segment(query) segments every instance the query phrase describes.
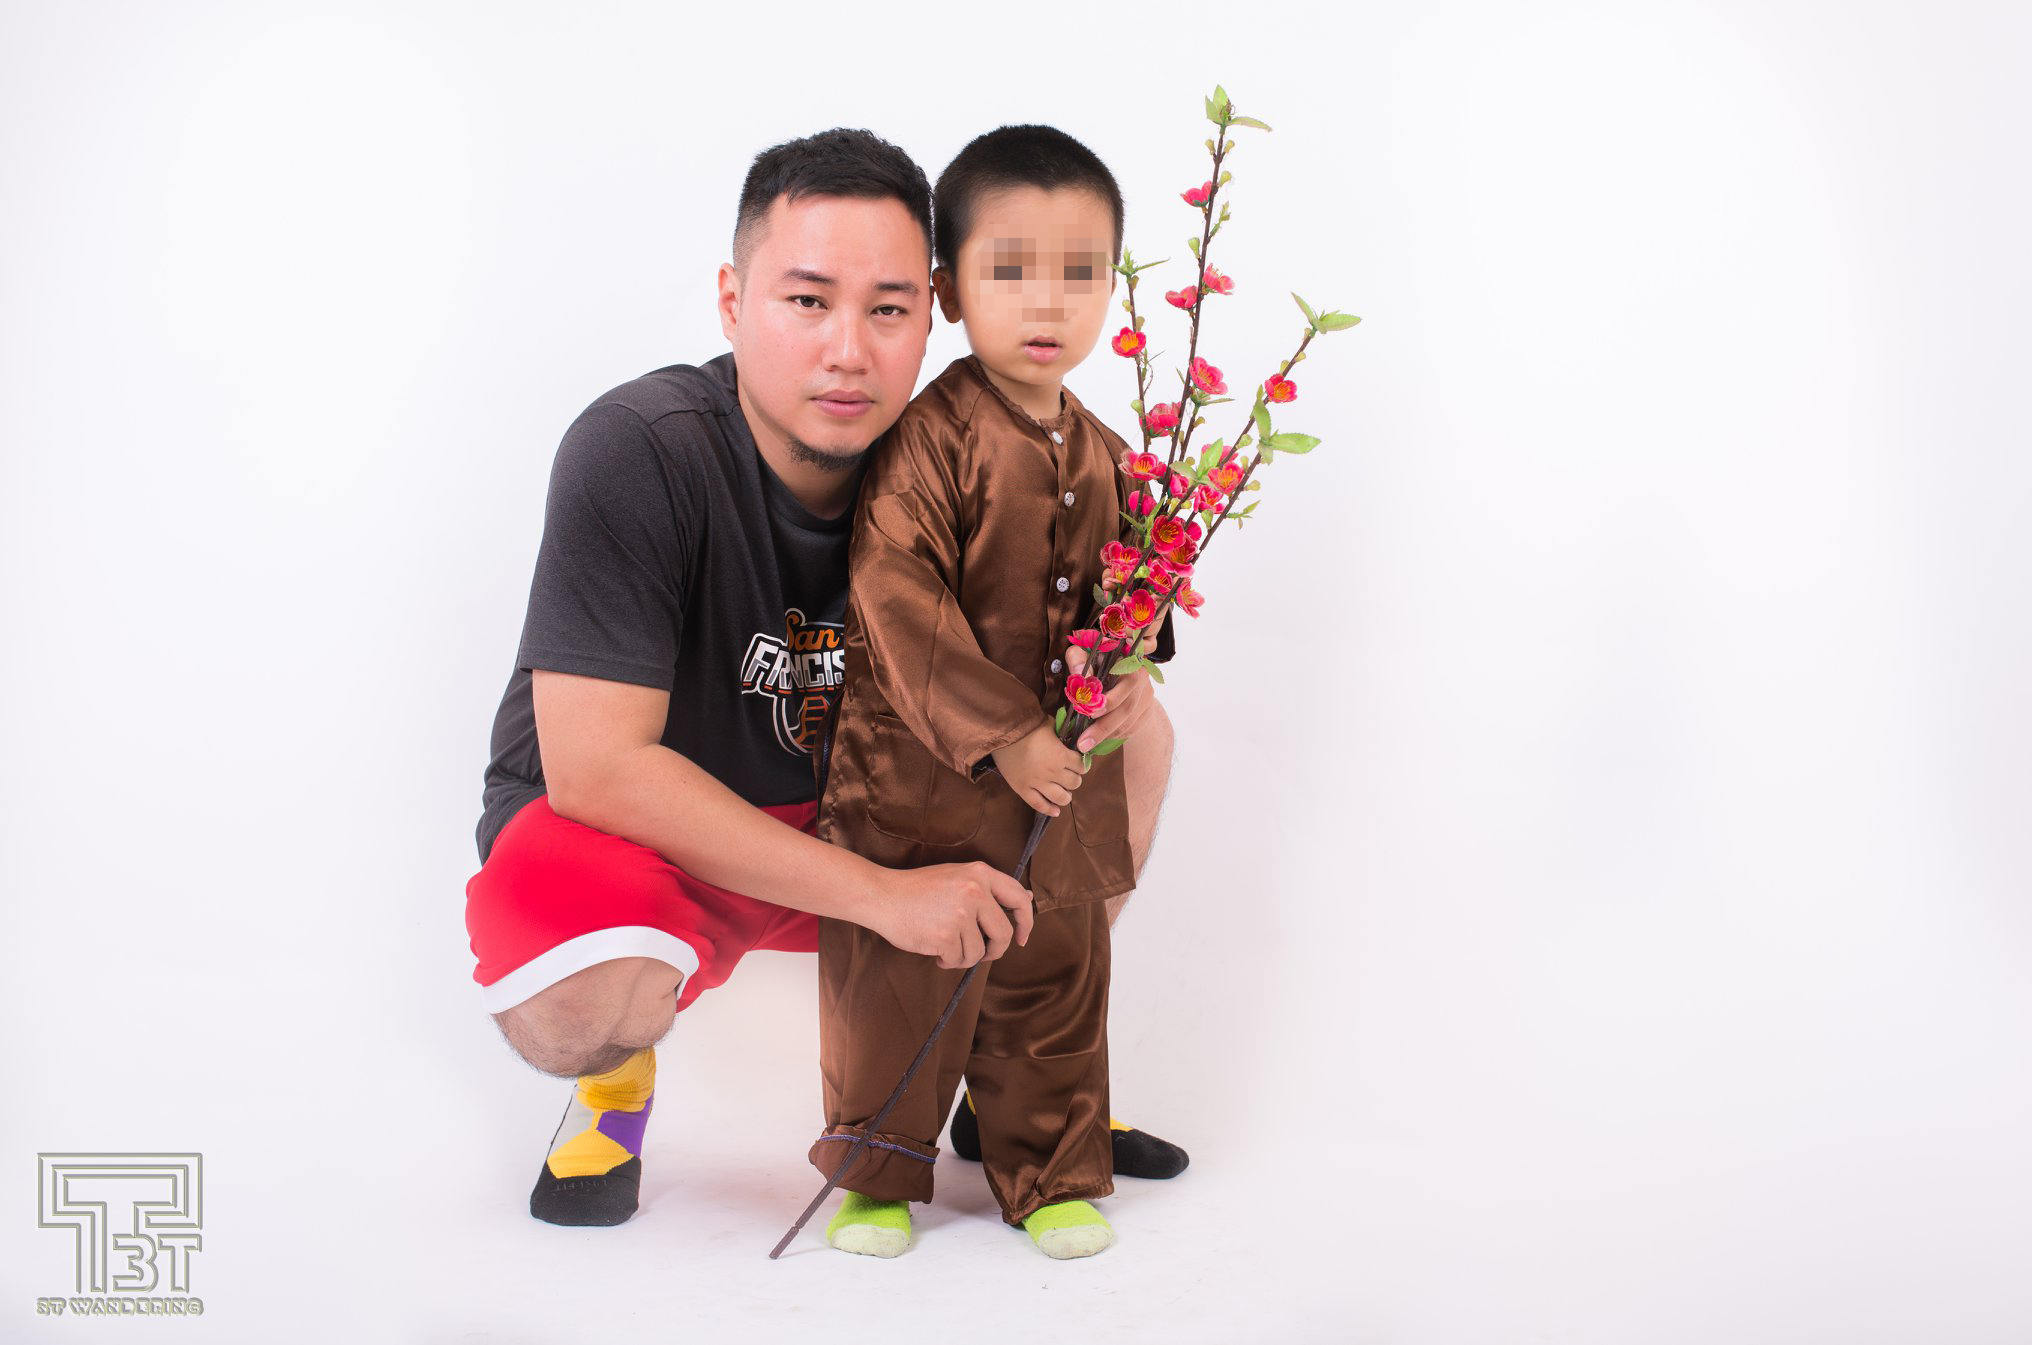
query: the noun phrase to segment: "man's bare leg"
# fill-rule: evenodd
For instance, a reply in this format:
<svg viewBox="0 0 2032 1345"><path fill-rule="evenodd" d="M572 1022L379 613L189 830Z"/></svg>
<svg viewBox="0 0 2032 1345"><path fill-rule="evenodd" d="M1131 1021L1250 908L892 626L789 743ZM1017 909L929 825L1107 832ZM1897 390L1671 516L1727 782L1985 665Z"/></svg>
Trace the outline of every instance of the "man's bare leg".
<svg viewBox="0 0 2032 1345"><path fill-rule="evenodd" d="M492 1015L509 1044L524 1061L542 1073L568 1079L610 1071L641 1049L658 1042L672 1026L684 976L672 965L646 956L604 961L580 971L507 1010Z"/></svg>
<svg viewBox="0 0 2032 1345"><path fill-rule="evenodd" d="M1171 770L1175 742L1172 725L1161 704L1155 704L1134 738L1122 746L1133 870L1139 878L1151 850ZM1106 906L1109 923L1112 928L1134 890L1107 899Z"/></svg>
<svg viewBox="0 0 2032 1345"><path fill-rule="evenodd" d="M577 1084L530 1197L531 1216L550 1223L574 1226L611 1226L629 1219L638 1207L643 1133L654 1102L655 1045L672 1027L683 974L656 958L613 959L583 970L494 1017L512 1048L538 1071L575 1080Z"/></svg>

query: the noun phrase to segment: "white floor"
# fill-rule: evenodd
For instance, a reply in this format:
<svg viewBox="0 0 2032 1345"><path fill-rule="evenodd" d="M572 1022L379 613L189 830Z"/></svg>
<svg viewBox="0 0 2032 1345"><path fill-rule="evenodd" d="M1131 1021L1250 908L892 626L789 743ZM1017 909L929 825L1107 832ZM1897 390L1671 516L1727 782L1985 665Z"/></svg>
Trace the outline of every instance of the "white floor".
<svg viewBox="0 0 2032 1345"><path fill-rule="evenodd" d="M1691 995L1688 973L1575 963L1578 948L1461 946L1451 961L1418 950L1415 929L1377 932L1399 957L1351 959L1345 980L1294 944L1292 974L1224 998L1168 975L1153 938L1123 937L1116 1000L1117 1110L1190 1146L1195 1165L1173 1183L1126 1182L1105 1207L1120 1240L1099 1258L1053 1264L997 1219L978 1169L949 1159L916 1247L892 1263L832 1252L814 1227L777 1263L765 1254L818 1184L802 1157L816 1111L808 962L767 955L699 1007L665 1044L641 1213L619 1229L557 1229L527 1217L526 1195L568 1088L515 1062L455 977L410 978L422 1031L344 1000L306 1000L298 1017L246 1014L239 989L207 975L193 983L184 1015L207 1063L181 1072L162 1059L68 1051L39 1070L31 1109L10 1108L9 1150L196 1147L206 1154L204 1245L193 1274L207 1314L163 1329L33 1317L31 1298L72 1293L69 1236L33 1226L24 1167L0 1230L0 1340L64 1340L139 1332L209 1340L459 1342L924 1340L1626 1345L2020 1345L2032 1336L2032 1209L2022 1026L2002 954L1980 975L1884 988L1874 1013L1777 977ZM1944 968L1924 937L1897 951L1911 969ZM82 1009L75 1042L113 1031ZM1690 934L1681 956L1698 967L1705 948ZM406 941L390 972L422 961Z"/></svg>

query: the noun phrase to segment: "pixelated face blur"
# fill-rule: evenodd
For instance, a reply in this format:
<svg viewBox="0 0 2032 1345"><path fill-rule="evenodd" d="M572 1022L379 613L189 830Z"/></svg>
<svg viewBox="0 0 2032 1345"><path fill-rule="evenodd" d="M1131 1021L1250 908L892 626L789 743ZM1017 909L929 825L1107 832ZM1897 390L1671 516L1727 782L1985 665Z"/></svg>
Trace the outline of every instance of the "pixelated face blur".
<svg viewBox="0 0 2032 1345"><path fill-rule="evenodd" d="M1058 413L1058 390L1067 373L1091 353L1108 315L1115 280L1112 269L1114 218L1107 202L1089 190L1021 187L1003 189L980 198L951 273L942 269L935 275L941 307L948 320L963 321L970 346L1000 387L1033 414L1045 418Z"/></svg>
<svg viewBox="0 0 2032 1345"><path fill-rule="evenodd" d="M741 406L764 454L826 469L848 469L900 415L914 390L930 327L929 257L923 228L899 200L808 196L794 203L781 196L773 204L742 271L721 267L719 304L723 330L735 353Z"/></svg>

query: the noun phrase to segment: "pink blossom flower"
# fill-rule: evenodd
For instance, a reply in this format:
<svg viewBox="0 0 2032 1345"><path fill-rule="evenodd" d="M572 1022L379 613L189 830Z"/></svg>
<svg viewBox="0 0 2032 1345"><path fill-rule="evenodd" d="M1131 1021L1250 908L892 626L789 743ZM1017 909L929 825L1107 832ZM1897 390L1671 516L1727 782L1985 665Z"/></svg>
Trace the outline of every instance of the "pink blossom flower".
<svg viewBox="0 0 2032 1345"><path fill-rule="evenodd" d="M1153 549L1160 554L1167 553L1187 536L1185 526L1175 517L1165 517L1153 523L1150 541Z"/></svg>
<svg viewBox="0 0 2032 1345"><path fill-rule="evenodd" d="M1155 498L1147 491L1139 490L1131 493L1128 502L1128 512L1140 516L1147 516L1155 512L1157 505Z"/></svg>
<svg viewBox="0 0 2032 1345"><path fill-rule="evenodd" d="M1188 536L1164 552L1164 557L1175 566L1190 566L1196 559L1199 552L1199 544L1195 538Z"/></svg>
<svg viewBox="0 0 2032 1345"><path fill-rule="evenodd" d="M1182 193L1182 199L1188 204L1205 209L1208 204L1213 193L1214 185L1210 180L1198 186Z"/></svg>
<svg viewBox="0 0 2032 1345"><path fill-rule="evenodd" d="M1106 570L1101 584L1106 588L1114 588L1128 581L1142 561L1142 552L1136 548L1127 546L1117 541L1110 541L1103 547L1101 555Z"/></svg>
<svg viewBox="0 0 2032 1345"><path fill-rule="evenodd" d="M1139 588L1128 595L1122 606L1129 624L1138 630L1144 628L1155 622L1158 612L1157 598L1147 589Z"/></svg>
<svg viewBox="0 0 2032 1345"><path fill-rule="evenodd" d="M1084 629L1073 633L1068 639L1071 644L1082 649L1105 653L1119 647L1119 642L1112 640L1104 640L1096 630Z"/></svg>
<svg viewBox="0 0 2032 1345"><path fill-rule="evenodd" d="M1103 636L1120 641L1128 639L1132 632L1122 603L1109 604L1096 618L1096 625Z"/></svg>
<svg viewBox="0 0 2032 1345"><path fill-rule="evenodd" d="M1168 483L1169 494L1174 498L1183 498L1192 490L1191 480L1188 474L1182 471L1175 470L1171 473Z"/></svg>
<svg viewBox="0 0 2032 1345"><path fill-rule="evenodd" d="M1091 719L1105 712L1107 701L1100 678L1083 674L1073 674L1067 680L1066 697L1068 704L1081 715Z"/></svg>
<svg viewBox="0 0 2032 1345"><path fill-rule="evenodd" d="M1293 401L1296 395L1296 383L1279 375L1273 375L1262 384L1267 401L1273 403L1287 403Z"/></svg>
<svg viewBox="0 0 2032 1345"><path fill-rule="evenodd" d="M1126 326L1111 341L1111 348L1119 355L1132 358L1143 349L1148 342L1144 334Z"/></svg>
<svg viewBox="0 0 2032 1345"><path fill-rule="evenodd" d="M1130 450L1124 453L1119 463L1119 471L1135 480L1142 481L1155 479L1165 474L1166 462L1154 453Z"/></svg>
<svg viewBox="0 0 2032 1345"><path fill-rule="evenodd" d="M1230 459L1223 462L1211 470L1208 477L1208 483L1218 490L1230 494L1234 492L1243 479L1245 472L1241 464Z"/></svg>
<svg viewBox="0 0 2032 1345"><path fill-rule="evenodd" d="M1199 511L1218 513L1226 503L1225 496L1217 489L1210 484L1202 484L1194 490L1194 508Z"/></svg>
<svg viewBox="0 0 2032 1345"><path fill-rule="evenodd" d="M1200 608L1204 602L1204 597L1188 583L1182 585L1174 599L1175 605L1191 617L1197 618Z"/></svg>
<svg viewBox="0 0 2032 1345"><path fill-rule="evenodd" d="M1160 558L1152 563L1147 579L1151 588L1160 595L1168 595L1184 576L1166 561Z"/></svg>
<svg viewBox="0 0 2032 1345"><path fill-rule="evenodd" d="M1178 425L1182 403L1161 403L1149 407L1144 416L1144 426L1154 435L1166 435Z"/></svg>
<svg viewBox="0 0 2032 1345"><path fill-rule="evenodd" d="M1234 281L1210 265L1206 268L1202 286L1202 293L1232 294L1234 287Z"/></svg>
<svg viewBox="0 0 2032 1345"><path fill-rule="evenodd" d="M1195 356L1190 367L1190 381L1199 392L1209 395L1220 395L1228 391L1220 369L1210 364L1202 357Z"/></svg>
<svg viewBox="0 0 2032 1345"><path fill-rule="evenodd" d="M1180 309L1189 311L1195 307L1200 299L1199 291L1192 286L1175 291L1166 292L1165 297L1167 302Z"/></svg>

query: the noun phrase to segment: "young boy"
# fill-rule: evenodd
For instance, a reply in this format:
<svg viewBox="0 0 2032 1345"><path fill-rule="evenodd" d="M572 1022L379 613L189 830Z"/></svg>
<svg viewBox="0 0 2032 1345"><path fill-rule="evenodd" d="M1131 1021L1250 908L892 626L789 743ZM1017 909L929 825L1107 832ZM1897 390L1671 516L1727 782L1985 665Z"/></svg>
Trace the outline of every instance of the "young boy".
<svg viewBox="0 0 2032 1345"><path fill-rule="evenodd" d="M1105 1020L1110 947L1103 900L1133 886L1121 754L1098 757L1083 775L1078 754L1057 742L1047 711L1062 703L1068 638L1090 613L1103 544L1122 537L1124 500L1117 460L1127 447L1061 385L1092 350L1109 315L1122 236L1122 196L1106 166L1077 140L1046 126L1010 126L976 138L948 166L934 189L935 291L946 320L963 322L973 355L954 362L917 397L871 456L851 545L845 681L820 810L819 835L890 866L980 859L1007 872L1018 860L1036 811L1053 816L1026 874L1037 912L1031 937L986 966L944 1032L935 1053L842 1182L849 1193L826 1235L840 1249L894 1257L910 1242L908 1202L930 1200L937 1136L964 1073L978 1117L982 1162L1002 1214L1054 1258L1093 1255L1113 1234L1088 1199L1112 1193ZM848 922L821 922L821 1050L827 1129L809 1155L828 1176L888 1097L961 978Z"/></svg>

